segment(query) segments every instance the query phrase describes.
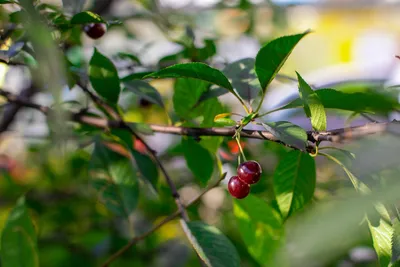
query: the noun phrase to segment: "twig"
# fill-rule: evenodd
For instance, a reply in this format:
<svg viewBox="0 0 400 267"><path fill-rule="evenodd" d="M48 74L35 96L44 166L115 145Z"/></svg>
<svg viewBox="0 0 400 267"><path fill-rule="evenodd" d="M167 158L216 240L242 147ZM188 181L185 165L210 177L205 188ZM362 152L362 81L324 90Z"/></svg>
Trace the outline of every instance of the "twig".
<svg viewBox="0 0 400 267"><path fill-rule="evenodd" d="M111 107L104 101L99 97L90 91L81 81L77 81L77 85L81 88L84 93L88 95L97 106L104 111L105 114L116 120L122 120L122 117Z"/></svg>
<svg viewBox="0 0 400 267"><path fill-rule="evenodd" d="M106 261L101 267L107 267L110 263L116 259L124 253L131 247L137 243L144 239L153 233L167 223L173 220L179 216L181 214L179 210L173 213L154 226L149 230L141 235L133 238L123 247L109 257ZM221 181L226 178L226 173L224 173L217 181L206 189L200 194L192 200L186 205L184 206L185 208L189 207L197 202L208 192L212 189L218 186Z"/></svg>
<svg viewBox="0 0 400 267"><path fill-rule="evenodd" d="M41 109L33 106L29 106L29 105L33 104L29 102L29 98L36 92L36 88L33 85L28 88L24 89L20 94L19 96L3 91L1 95L7 98L7 99L9 103L5 108L3 115L3 117L0 123L0 133L6 131L11 124L13 122L16 115L20 109L24 106L33 108L37 109Z"/></svg>
<svg viewBox="0 0 400 267"><path fill-rule="evenodd" d="M8 102L20 105L20 106L32 108L40 111L46 114L49 110L49 108L45 106L43 106L30 102L29 99L19 96L17 96L13 94L6 91L0 90L0 95L6 98Z"/></svg>
<svg viewBox="0 0 400 267"><path fill-rule="evenodd" d="M105 111L105 114L110 116L117 121L117 125L121 128L128 130L135 138L142 142L159 167L161 171L165 177L169 187L170 187L172 195L182 216L185 221L189 220L187 213L180 199L179 194L176 187L171 178L153 149L134 131L129 126L123 119L122 116L104 101L96 95L92 93L89 89L80 82L76 82L82 89L92 100L96 104ZM111 125L109 122L107 125Z"/></svg>
<svg viewBox="0 0 400 267"><path fill-rule="evenodd" d="M188 215L182 202L181 201L179 194L176 187L171 178L153 149L134 131L125 123L124 124L124 125L136 139L143 143L145 147L149 152L152 156L154 160L155 160L161 171L165 177L169 187L170 187L172 194L173 197L177 205L179 211L182 217L185 221L188 221L189 219Z"/></svg>

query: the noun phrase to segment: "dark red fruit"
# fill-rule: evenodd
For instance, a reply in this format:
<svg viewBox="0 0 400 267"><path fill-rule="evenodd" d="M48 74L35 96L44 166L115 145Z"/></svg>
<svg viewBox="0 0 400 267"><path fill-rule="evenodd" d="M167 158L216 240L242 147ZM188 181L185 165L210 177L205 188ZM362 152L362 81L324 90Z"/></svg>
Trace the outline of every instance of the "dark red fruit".
<svg viewBox="0 0 400 267"><path fill-rule="evenodd" d="M245 198L249 193L250 191L250 186L242 181L240 180L238 176L235 176L231 177L228 183L228 189L231 195L236 198L239 199Z"/></svg>
<svg viewBox="0 0 400 267"><path fill-rule="evenodd" d="M98 39L104 35L107 29L105 24L101 23L90 23L92 24L87 24L84 28L85 33L91 38L94 39Z"/></svg>
<svg viewBox="0 0 400 267"><path fill-rule="evenodd" d="M261 175L262 172L261 167L258 162L254 161L246 161L239 165L237 172L238 177L244 182L248 184L253 184L257 183L260 179Z"/></svg>

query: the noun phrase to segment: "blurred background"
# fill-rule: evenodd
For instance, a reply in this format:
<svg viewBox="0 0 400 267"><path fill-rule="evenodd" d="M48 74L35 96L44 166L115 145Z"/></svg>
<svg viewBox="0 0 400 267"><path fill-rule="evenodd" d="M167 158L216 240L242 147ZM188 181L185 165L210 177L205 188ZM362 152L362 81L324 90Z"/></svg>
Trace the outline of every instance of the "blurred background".
<svg viewBox="0 0 400 267"><path fill-rule="evenodd" d="M299 43L268 92L262 111L268 111L297 97L296 70L315 88L335 88L346 91L383 90L388 87L400 84L400 60L395 56L400 54L400 1L394 0L295 0L237 0L163 0L155 1L137 0L95 0L84 3L84 9L97 13L109 21L121 21L110 26L105 36L98 40L90 39L82 33L79 37L81 44L68 48L67 56L70 61L89 61L95 47L114 61L121 77L138 72L152 70L169 65L171 57L184 49L185 38L193 37L196 46L210 51L211 57L205 61L221 70L227 64L243 59L255 57L259 49L270 40L283 35L299 33L309 29L314 31ZM83 149L85 141L73 136L61 147L53 147L45 117L37 111L21 110L8 132L3 133L0 142L0 163L5 177L0 182L0 227L18 195L28 191L28 199L40 229L39 243L41 266L97 266L109 252L123 246L131 235L123 221L113 217L87 190L87 165L91 155ZM183 237L178 222L172 222L133 249L112 266L198 266L198 262ZM190 209L191 215L224 230L236 245L243 258L243 266L260 266L248 253L234 228L230 202L224 188L219 186L203 197L200 204ZM190 199L201 191L186 168L179 146L180 137L156 134L148 138L152 147L160 153L177 182L184 200ZM160 177L160 196L156 198L143 193L138 211L132 214L136 235L175 210L166 185ZM256 187L254 192L268 200L271 176L280 157L285 151L284 147L266 142L250 141L245 144L246 152L262 164L266 182ZM334 258L327 266L378 266L367 232L361 228L357 244ZM167 124L167 118L159 107L142 105L138 99L126 96L120 99L120 104L126 108L126 119L133 122ZM319 187L315 195L322 199L349 182L331 165L321 160L318 170ZM30 84L30 73L23 67L0 64L0 87L18 93ZM350 119L351 113L329 111L328 129L362 124L372 120L382 121L400 118L395 112L386 116L358 117ZM223 159L223 168L230 176L235 170L237 152L226 139L219 152ZM266 118L271 121L282 120L291 121L309 130L311 126L308 120L294 111L275 112ZM174 80L155 80L150 82L161 93L170 109ZM86 97L77 88L64 88L63 100L75 100L85 104ZM231 111L243 113L240 106L236 106L233 98L224 95L219 98ZM48 106L53 100L49 93L36 93L32 99L36 102ZM141 64L115 57L121 52L137 55ZM19 9L14 5L1 5L0 12L3 16ZM78 7L71 4L65 12L73 14ZM43 1L61 7L62 1ZM394 152L392 159L395 166L398 162Z"/></svg>

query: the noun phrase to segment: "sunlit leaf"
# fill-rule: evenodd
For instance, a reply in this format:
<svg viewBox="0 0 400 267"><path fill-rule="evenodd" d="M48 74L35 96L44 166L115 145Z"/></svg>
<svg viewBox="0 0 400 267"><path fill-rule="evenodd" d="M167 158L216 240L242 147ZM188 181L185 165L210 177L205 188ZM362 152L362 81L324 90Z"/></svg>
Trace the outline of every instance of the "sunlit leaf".
<svg viewBox="0 0 400 267"><path fill-rule="evenodd" d="M101 16L90 11L85 11L74 15L71 20L71 24L78 24L97 23L105 23L104 19Z"/></svg>
<svg viewBox="0 0 400 267"><path fill-rule="evenodd" d="M206 92L208 84L204 81L193 79L182 79L184 78L176 80L174 88L173 103L176 114L183 118L192 118L193 109L203 92Z"/></svg>
<svg viewBox="0 0 400 267"><path fill-rule="evenodd" d="M315 161L309 154L294 150L287 153L283 159L279 163L274 173L274 190L279 208L284 218L303 208L312 198L314 193L316 181L316 176Z"/></svg>
<svg viewBox="0 0 400 267"><path fill-rule="evenodd" d="M114 65L110 60L95 49L92 57L89 64L89 75L90 81L93 87L98 94L113 103L116 103L118 100L120 92L120 83L117 70Z"/></svg>
<svg viewBox="0 0 400 267"><path fill-rule="evenodd" d="M392 239L393 229L391 225L387 222L381 218L378 224L374 225L369 219L368 224L373 242L374 249L378 256L380 266L388 266L391 260L392 248Z"/></svg>
<svg viewBox="0 0 400 267"><path fill-rule="evenodd" d="M386 113L394 110L399 108L399 104L396 99L393 99L385 95L377 93L371 92L365 92L347 93L339 91L332 89L320 89L315 91L319 98L322 104L325 108L346 110L358 112L373 112ZM281 108L282 109L298 108L302 107L302 102L299 97Z"/></svg>
<svg viewBox="0 0 400 267"><path fill-rule="evenodd" d="M233 126L237 125L237 122L234 120L230 118L218 118L214 119L215 124L221 127L228 126Z"/></svg>
<svg viewBox="0 0 400 267"><path fill-rule="evenodd" d="M252 195L250 195L243 199L234 201L234 214L236 218L238 229L243 239L250 254L263 266L270 266L277 250L281 245L283 241L284 229L282 224L282 220L279 213L275 211L272 207L262 200Z"/></svg>
<svg viewBox="0 0 400 267"><path fill-rule="evenodd" d="M273 40L260 49L256 57L255 65L255 69L264 95L268 86L272 81L283 65L297 44L303 37L309 33L307 30L306 32L299 34L281 37Z"/></svg>
<svg viewBox="0 0 400 267"><path fill-rule="evenodd" d="M192 78L197 79L218 85L229 90L230 91L235 94L233 90L232 86L229 81L222 72L207 65L203 63L192 63L178 64L168 67L159 71L148 75L143 78Z"/></svg>
<svg viewBox="0 0 400 267"><path fill-rule="evenodd" d="M300 75L296 71L299 84L299 88L300 98L303 102L303 107L307 116L311 119L311 124L314 130L319 131L325 131L327 126L327 120L325 111L323 106L318 96Z"/></svg>

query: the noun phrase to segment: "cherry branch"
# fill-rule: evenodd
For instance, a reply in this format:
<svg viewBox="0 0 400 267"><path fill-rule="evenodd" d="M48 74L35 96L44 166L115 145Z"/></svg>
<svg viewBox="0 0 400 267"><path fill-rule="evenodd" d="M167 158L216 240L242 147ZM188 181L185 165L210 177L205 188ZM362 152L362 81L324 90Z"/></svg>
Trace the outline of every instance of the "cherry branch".
<svg viewBox="0 0 400 267"><path fill-rule="evenodd" d="M137 236L133 238L123 247L110 256L101 267L105 267L109 266L109 264L120 256L124 253L131 247L144 239L153 233L164 225L178 217L180 215L180 211L178 210L176 211L165 218L160 222L152 227L151 229L141 235ZM221 176L217 181L206 189L186 205L183 205L185 209L191 206L196 203L208 192L212 189L218 186L222 180L224 180L226 176L226 173L225 173L221 175Z"/></svg>
<svg viewBox="0 0 400 267"><path fill-rule="evenodd" d="M327 131L308 131L307 133L309 142L313 143L326 141L328 142L337 143L359 139L368 135L381 134L387 132L396 134L400 134L400 123L395 120L391 122L368 123L364 125L344 128L340 128ZM153 132L178 135L199 137L202 136L226 136L232 137L235 133L235 127L220 127L202 128L190 127L168 126L153 124L147 124ZM120 129L132 130L126 123L119 120L109 120L105 118L90 116L80 112L76 113L70 113L70 120L103 129L115 128ZM40 111L47 115L52 111L49 107L43 106L30 102L28 98L20 97L6 91L0 89L0 95L5 97L9 103L15 103L22 106L35 109ZM285 144L270 132L266 131L242 129L240 137L244 138L266 140Z"/></svg>

